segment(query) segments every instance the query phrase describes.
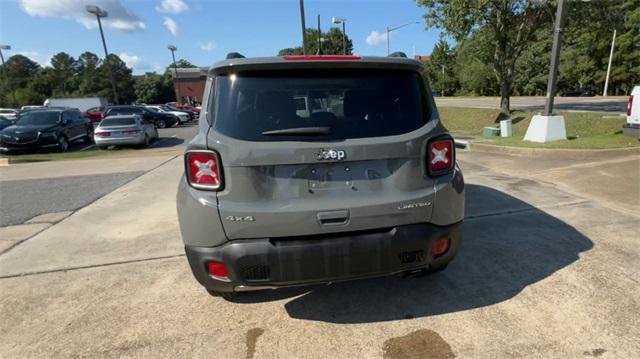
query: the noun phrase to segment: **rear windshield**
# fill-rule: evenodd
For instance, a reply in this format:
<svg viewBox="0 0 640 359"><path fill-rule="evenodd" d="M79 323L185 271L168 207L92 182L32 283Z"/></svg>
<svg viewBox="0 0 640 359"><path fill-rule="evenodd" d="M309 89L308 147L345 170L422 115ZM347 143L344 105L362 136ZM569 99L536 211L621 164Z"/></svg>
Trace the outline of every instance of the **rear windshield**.
<svg viewBox="0 0 640 359"><path fill-rule="evenodd" d="M244 73L236 75L220 76L216 79L216 98L210 112L215 113L214 126L217 131L234 138L253 141L289 141L293 140L312 141L338 140L397 135L416 130L425 124L430 115L425 96L425 91L421 76L417 73L405 71L368 71L351 69L326 71Z"/></svg>
<svg viewBox="0 0 640 359"><path fill-rule="evenodd" d="M101 127L110 126L120 126L135 125L136 121L135 122L135 118L106 118L101 121L100 125Z"/></svg>

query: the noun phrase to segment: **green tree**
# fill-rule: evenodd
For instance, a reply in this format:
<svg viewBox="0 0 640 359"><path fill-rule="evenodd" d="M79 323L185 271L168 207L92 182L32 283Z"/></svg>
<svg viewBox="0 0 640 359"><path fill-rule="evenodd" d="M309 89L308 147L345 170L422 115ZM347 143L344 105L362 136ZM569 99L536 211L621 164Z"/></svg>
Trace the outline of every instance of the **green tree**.
<svg viewBox="0 0 640 359"><path fill-rule="evenodd" d="M110 71L113 71L113 75L115 79L120 103L125 104L133 103L135 99L134 82L132 75L132 70L116 55L110 54L100 65L97 69L98 73L96 77L98 91L95 95L108 98L110 102L114 102L111 82Z"/></svg>
<svg viewBox="0 0 640 359"><path fill-rule="evenodd" d="M501 108L502 114L508 114L510 110L510 97L512 92L517 60L531 42L536 28L550 24L552 19L547 2L522 0L417 0L418 5L426 8L427 12L424 16L428 27L435 27L443 29L459 43L481 29L485 30L492 46L488 47L485 54L479 58L483 63L492 67L500 85Z"/></svg>
<svg viewBox="0 0 640 359"><path fill-rule="evenodd" d="M488 41L483 31L478 31L466 39L456 47L456 64L457 76L460 87L458 93L463 95L492 96L499 93L499 83L491 66L480 59L486 53L485 49Z"/></svg>
<svg viewBox="0 0 640 359"><path fill-rule="evenodd" d="M327 32L321 32L320 34L322 54L327 55L342 55L344 46L343 43L343 33L341 29L337 28L332 28ZM305 32L305 36L307 44L307 54L318 54L318 29L307 28ZM303 55L302 46L291 48L286 48L279 51L277 56L294 55ZM347 55L351 55L353 52L353 42L347 35L346 40L346 51Z"/></svg>
<svg viewBox="0 0 640 359"><path fill-rule="evenodd" d="M4 107L17 107L20 103L17 98L17 91L26 88L29 84L30 80L39 72L41 68L39 64L22 55L15 55L6 60L5 65L0 65L0 104Z"/></svg>
<svg viewBox="0 0 640 359"><path fill-rule="evenodd" d="M426 64L425 71L431 87L435 91L441 91L442 95L447 96L455 94L459 86L455 65L456 59L456 53L454 49L452 49L446 41L440 40L435 46L432 52L429 60Z"/></svg>
<svg viewBox="0 0 640 359"><path fill-rule="evenodd" d="M53 70L53 75L55 79L56 86L53 91L53 96L58 97L65 97L69 96L77 89L78 83L77 79L74 77L77 75L79 68L78 62L70 55L64 52L60 52L51 58L51 63Z"/></svg>
<svg viewBox="0 0 640 359"><path fill-rule="evenodd" d="M164 103L176 100L175 99L175 94L170 76L166 75L159 75L155 73L146 73L143 78L136 81L135 88L135 93L137 98L137 102L147 103L151 104L158 103Z"/></svg>

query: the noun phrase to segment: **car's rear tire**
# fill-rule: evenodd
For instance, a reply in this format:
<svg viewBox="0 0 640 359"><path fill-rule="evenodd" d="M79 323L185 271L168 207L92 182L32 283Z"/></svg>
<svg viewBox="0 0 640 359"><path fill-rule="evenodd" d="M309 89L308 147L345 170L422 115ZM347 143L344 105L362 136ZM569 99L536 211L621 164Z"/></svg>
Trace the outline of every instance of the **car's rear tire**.
<svg viewBox="0 0 640 359"><path fill-rule="evenodd" d="M161 119L156 121L156 127L159 128L163 129L167 127L167 124L165 120L163 119Z"/></svg>
<svg viewBox="0 0 640 359"><path fill-rule="evenodd" d="M66 152L68 149L68 142L65 136L60 136L58 140L58 144L57 148L59 152Z"/></svg>
<svg viewBox="0 0 640 359"><path fill-rule="evenodd" d="M235 292L220 292L208 289L206 289L209 294L210 295L214 297L220 297L226 299L232 298L233 297L237 295L237 293Z"/></svg>
<svg viewBox="0 0 640 359"><path fill-rule="evenodd" d="M142 147L146 148L150 146L151 141L148 135L145 134L144 143L143 141Z"/></svg>

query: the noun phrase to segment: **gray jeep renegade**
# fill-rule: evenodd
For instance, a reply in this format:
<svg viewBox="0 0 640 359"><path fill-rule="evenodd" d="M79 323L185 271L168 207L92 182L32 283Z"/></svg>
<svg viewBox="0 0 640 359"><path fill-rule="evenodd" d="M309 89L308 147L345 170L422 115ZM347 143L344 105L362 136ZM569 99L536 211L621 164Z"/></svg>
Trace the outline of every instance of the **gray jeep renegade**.
<svg viewBox="0 0 640 359"><path fill-rule="evenodd" d="M245 58L238 54L232 54L211 68L207 79L198 134L188 146L184 155L185 173L178 188L177 206L181 232L188 260L196 279L213 295L397 274L422 274L444 269L457 253L460 244L464 206L464 183L462 173L456 162L454 141L442 124L428 85L422 77L423 66L420 62L401 57L315 56L291 56L267 58Z"/></svg>

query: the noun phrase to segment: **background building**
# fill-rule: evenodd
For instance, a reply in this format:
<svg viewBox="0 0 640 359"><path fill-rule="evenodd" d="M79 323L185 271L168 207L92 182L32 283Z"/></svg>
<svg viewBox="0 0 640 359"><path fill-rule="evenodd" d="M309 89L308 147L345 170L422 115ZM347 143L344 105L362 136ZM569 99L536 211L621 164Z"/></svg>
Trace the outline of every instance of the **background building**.
<svg viewBox="0 0 640 359"><path fill-rule="evenodd" d="M177 101L183 104L199 104L202 102L205 85L208 69L208 67L197 67L193 68L178 68L177 73L172 69L171 74L173 78L174 89Z"/></svg>

